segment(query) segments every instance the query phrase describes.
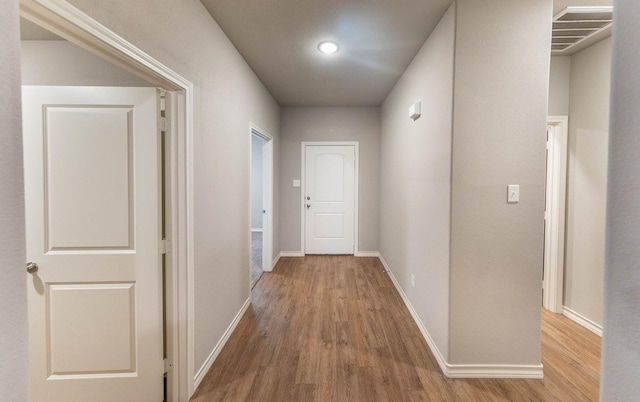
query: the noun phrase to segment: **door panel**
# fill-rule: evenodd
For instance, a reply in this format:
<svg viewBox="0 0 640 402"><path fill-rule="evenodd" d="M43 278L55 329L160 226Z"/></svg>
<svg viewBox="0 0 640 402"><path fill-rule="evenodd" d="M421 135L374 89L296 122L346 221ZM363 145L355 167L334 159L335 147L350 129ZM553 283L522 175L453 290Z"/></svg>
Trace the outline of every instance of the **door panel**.
<svg viewBox="0 0 640 402"><path fill-rule="evenodd" d="M159 146L157 126L157 97L155 88L23 87L23 117L27 246L27 260L38 262L39 270L30 276L28 285L30 392L32 401L161 401L163 392L162 317L162 285L160 272Z"/></svg>
<svg viewBox="0 0 640 402"><path fill-rule="evenodd" d="M308 145L305 149L305 209L305 254L354 254L355 178L355 146L351 145L342 146L326 145Z"/></svg>
<svg viewBox="0 0 640 402"><path fill-rule="evenodd" d="M48 250L79 249L133 249L133 226L132 183L132 128L129 123L133 116L133 108L112 106L96 107L59 107L46 105L44 111L45 142L45 169L47 212Z"/></svg>

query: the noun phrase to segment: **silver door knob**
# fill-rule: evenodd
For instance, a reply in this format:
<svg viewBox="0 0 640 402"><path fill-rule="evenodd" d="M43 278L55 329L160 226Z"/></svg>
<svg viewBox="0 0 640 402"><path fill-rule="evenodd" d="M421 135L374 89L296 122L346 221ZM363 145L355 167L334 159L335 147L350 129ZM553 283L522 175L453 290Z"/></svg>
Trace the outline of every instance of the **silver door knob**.
<svg viewBox="0 0 640 402"><path fill-rule="evenodd" d="M311 207L311 204L306 204L306 207L309 208Z"/></svg>
<svg viewBox="0 0 640 402"><path fill-rule="evenodd" d="M35 273L37 272L39 268L37 263L33 262L28 262L26 266L27 268L27 272L31 274Z"/></svg>

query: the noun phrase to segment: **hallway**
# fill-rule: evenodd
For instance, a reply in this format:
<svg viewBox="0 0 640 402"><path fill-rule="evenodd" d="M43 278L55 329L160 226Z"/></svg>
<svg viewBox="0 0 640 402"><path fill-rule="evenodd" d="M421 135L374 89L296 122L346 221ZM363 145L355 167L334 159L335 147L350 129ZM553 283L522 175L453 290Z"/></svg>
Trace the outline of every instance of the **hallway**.
<svg viewBox="0 0 640 402"><path fill-rule="evenodd" d="M254 301L190 401L404 401L483 400L500 401L531 400L571 400L590 401L598 399L600 355L600 338L564 317L544 311L541 331L545 380L450 379L443 376L434 357L378 259L346 256L309 256L302 258L282 258L272 273L266 273L251 293Z"/></svg>

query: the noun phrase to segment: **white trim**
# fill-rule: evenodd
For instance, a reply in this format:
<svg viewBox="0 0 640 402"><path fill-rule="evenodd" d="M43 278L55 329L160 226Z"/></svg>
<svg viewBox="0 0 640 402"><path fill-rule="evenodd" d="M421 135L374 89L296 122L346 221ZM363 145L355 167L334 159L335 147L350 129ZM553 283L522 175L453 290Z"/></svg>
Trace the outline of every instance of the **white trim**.
<svg viewBox="0 0 640 402"><path fill-rule="evenodd" d="M173 327L172 336L178 341L174 356L168 356L173 363L172 380L174 393L170 398L188 401L195 389L193 381L194 361L194 246L193 137L194 125L193 121L194 91L193 84L64 0L20 0L20 15L26 19L109 61L162 88L171 91L175 105L176 135L172 137L170 184L172 228L170 251L176 286L170 289L170 299L176 301L176 305L170 307L177 315L177 324Z"/></svg>
<svg viewBox="0 0 640 402"><path fill-rule="evenodd" d="M262 228L251 228L251 232L253 233L257 232L261 232L259 233L263 232L263 229Z"/></svg>
<svg viewBox="0 0 640 402"><path fill-rule="evenodd" d="M589 330L602 338L603 333L603 329L602 325L600 325L580 314L569 308L565 306L562 311L562 314L566 317Z"/></svg>
<svg viewBox="0 0 640 402"><path fill-rule="evenodd" d="M543 307L553 312L562 313L564 271L565 231L566 187L567 176L568 142L568 116L549 116L548 120L548 148L546 190L547 194L545 207L546 221L544 237L545 244L543 290Z"/></svg>
<svg viewBox="0 0 640 402"><path fill-rule="evenodd" d="M380 257L380 253L377 251L360 251L353 255L356 257Z"/></svg>
<svg viewBox="0 0 640 402"><path fill-rule="evenodd" d="M383 256L381 254L379 258L381 262L410 313L436 359L441 370L444 375L450 378L528 378L539 379L543 378L543 365L471 365L449 364L445 359L400 285Z"/></svg>
<svg viewBox="0 0 640 402"><path fill-rule="evenodd" d="M520 379L543 379L543 364L535 365L463 365L447 364L447 372L445 375L450 378L504 378L511 379L515 378Z"/></svg>
<svg viewBox="0 0 640 402"><path fill-rule="evenodd" d="M279 257L303 257L306 255L302 252L298 251L294 252L280 252Z"/></svg>
<svg viewBox="0 0 640 402"><path fill-rule="evenodd" d="M251 304L251 300L247 299L235 317L232 322L216 345L211 352L200 369L198 371L195 377L194 382L195 388L198 387L213 364L215 360L225 345L246 311Z"/></svg>
<svg viewBox="0 0 640 402"><path fill-rule="evenodd" d="M359 231L359 141L303 141L301 144L301 177L300 198L301 202L300 206L301 210L301 249L304 256L305 250L305 233L306 223L304 206L306 202L305 198L306 172L306 146L354 146L355 157L354 168L354 225L353 254L358 255Z"/></svg>
<svg viewBox="0 0 640 402"><path fill-rule="evenodd" d="M444 375L448 376L447 363L439 349L423 323L412 305L404 291L395 277L391 269L382 255L380 255L379 258L395 287L418 327L423 336L436 359Z"/></svg>
<svg viewBox="0 0 640 402"><path fill-rule="evenodd" d="M281 257L281 253L279 253L272 262L272 270L273 270L279 261Z"/></svg>
<svg viewBox="0 0 640 402"><path fill-rule="evenodd" d="M249 182L249 194L251 194L252 154L253 150L252 143L252 136L255 135L261 138L265 141L263 145L263 208L266 212L263 215L263 228L259 231L263 231L263 241L262 270L269 273L273 268L269 263L273 258L273 230L274 204L273 200L274 196L274 137L251 121L249 124L249 165L250 169ZM251 201L249 204L249 221L251 221ZM249 278L249 286L251 289L251 281ZM251 244L251 238L248 243Z"/></svg>

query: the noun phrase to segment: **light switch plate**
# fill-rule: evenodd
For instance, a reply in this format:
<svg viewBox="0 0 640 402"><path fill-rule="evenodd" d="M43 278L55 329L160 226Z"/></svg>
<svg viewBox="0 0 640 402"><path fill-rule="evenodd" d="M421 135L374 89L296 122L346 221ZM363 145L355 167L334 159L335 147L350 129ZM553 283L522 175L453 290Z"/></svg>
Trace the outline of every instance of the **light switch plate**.
<svg viewBox="0 0 640 402"><path fill-rule="evenodd" d="M299 179L295 179L294 181L293 179L293 187L300 187L301 185L301 181Z"/></svg>
<svg viewBox="0 0 640 402"><path fill-rule="evenodd" d="M508 203L518 203L519 201L519 185L508 185L508 197L507 199Z"/></svg>

